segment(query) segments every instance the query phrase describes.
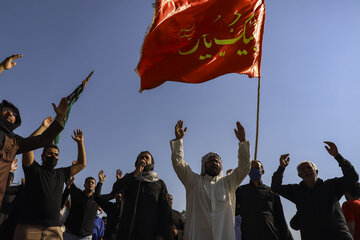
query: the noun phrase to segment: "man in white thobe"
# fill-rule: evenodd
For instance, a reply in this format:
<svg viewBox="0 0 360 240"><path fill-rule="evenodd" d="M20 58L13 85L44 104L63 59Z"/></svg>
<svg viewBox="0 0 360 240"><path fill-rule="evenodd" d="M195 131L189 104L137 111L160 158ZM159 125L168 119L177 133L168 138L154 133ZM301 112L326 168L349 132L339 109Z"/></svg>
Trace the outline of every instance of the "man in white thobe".
<svg viewBox="0 0 360 240"><path fill-rule="evenodd" d="M187 131L183 127L183 121L178 121L175 127L175 131L176 139L170 141L172 153L172 163L176 173L186 190L186 221L184 233L184 239L189 240L235 240L235 233L234 229L235 221L235 209L236 205L235 196L235 191L238 186L250 171L250 149L249 142L245 140L245 130L241 124L237 121L237 130L234 128L235 134L239 141L238 162L238 166L229 176L222 177L222 159L215 153L208 153L202 159L202 169L200 175L193 172L188 164L183 160L183 148L182 139Z"/></svg>

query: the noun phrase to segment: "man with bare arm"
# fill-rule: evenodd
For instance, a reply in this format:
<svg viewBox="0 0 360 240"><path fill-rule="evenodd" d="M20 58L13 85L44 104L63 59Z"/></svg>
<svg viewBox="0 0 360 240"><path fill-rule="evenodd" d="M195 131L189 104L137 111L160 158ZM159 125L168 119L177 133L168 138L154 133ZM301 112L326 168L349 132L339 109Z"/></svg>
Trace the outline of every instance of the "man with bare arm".
<svg viewBox="0 0 360 240"><path fill-rule="evenodd" d="M186 190L186 221L184 233L184 239L191 240L235 240L235 233L234 229L235 221L235 191L237 187L243 180L249 172L250 168L250 147L249 143L245 138L245 131L240 122L237 122L237 129L234 129L236 137L239 141L238 162L238 167L233 170L230 174L224 177L222 175L222 160L219 155L211 152L202 157L202 167L201 174L194 173L184 159L183 146L182 140L186 132L187 128L183 129L183 121L178 121L175 127L175 139L171 140L172 160L173 167L178 177L183 184Z"/></svg>
<svg viewBox="0 0 360 240"><path fill-rule="evenodd" d="M74 132L73 140L77 143L78 149L78 158L77 163L65 168L59 168L55 169L59 158L59 148L55 145L50 145L44 148L41 157L43 165L39 165L34 159L34 155L33 151L27 152L23 154L22 164L26 180L26 190L27 192L23 210L16 228L14 240L31 240L46 239L50 240L54 239L63 239L60 227L60 212L62 195L64 184L69 178L82 170L86 165L86 156L84 144L83 132L79 129ZM39 135L47 129L52 121L52 117L47 117L42 124L31 136Z"/></svg>

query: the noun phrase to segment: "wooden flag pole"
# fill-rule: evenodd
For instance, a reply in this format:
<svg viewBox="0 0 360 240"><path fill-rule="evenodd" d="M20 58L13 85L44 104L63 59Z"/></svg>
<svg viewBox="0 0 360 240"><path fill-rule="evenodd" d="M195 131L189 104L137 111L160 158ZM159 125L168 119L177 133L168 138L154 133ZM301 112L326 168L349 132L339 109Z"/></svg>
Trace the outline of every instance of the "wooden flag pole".
<svg viewBox="0 0 360 240"><path fill-rule="evenodd" d="M255 149L255 153L254 160L257 160L258 141L259 129L259 116L260 110L259 112L260 108L260 93L261 79L262 78L258 77L258 87L257 104L257 111L256 128L256 134Z"/></svg>

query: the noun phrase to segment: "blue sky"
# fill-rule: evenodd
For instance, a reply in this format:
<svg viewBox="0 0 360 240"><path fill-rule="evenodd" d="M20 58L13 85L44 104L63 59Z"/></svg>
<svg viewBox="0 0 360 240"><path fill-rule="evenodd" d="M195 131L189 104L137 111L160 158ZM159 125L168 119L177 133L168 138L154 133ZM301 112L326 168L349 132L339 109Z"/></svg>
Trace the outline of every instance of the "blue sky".
<svg viewBox="0 0 360 240"><path fill-rule="evenodd" d="M133 172L135 158L140 151L149 149L155 157L155 169L166 183L169 191L174 195L174 208L180 210L185 209L185 191L171 166L169 140L174 137L174 126L177 120L182 119L188 128L184 141L185 158L195 172L200 172L200 157L210 151L219 153L224 162L224 169L233 168L237 165L237 141L233 132L237 119L246 127L247 137L251 143L253 156L255 141L257 80L243 75L229 74L202 84L189 84L168 82L155 89L139 94L140 80L134 70L140 58L140 51L145 34L153 16L152 2L148 0L95 1L13 0L1 1L0 14L1 29L0 38L0 59L18 52L25 56L17 61L18 65L0 76L1 85L0 96L14 103L20 109L23 123L15 132L25 137L39 126L46 116L54 115L51 104L70 93L91 71L95 72L84 93L73 108L59 145L61 150L59 166L68 166L77 156L76 144L70 137L73 129L80 128L84 131L88 165L76 178L75 184L82 186L86 176L97 176L98 170L103 169L108 177L103 187L104 192L109 191L115 179L115 169L120 168L125 172ZM279 0L266 2L267 8L263 46L260 126L258 159L264 163L265 169L264 182L270 186L272 173L277 169L280 154L291 153L291 161L284 178L284 183L295 183L301 181L296 172L296 165L303 160L312 160L318 165L320 178L326 179L342 175L338 165L328 154L324 148L323 140L334 141L342 154L360 170L359 115L358 108L360 87L358 77L360 31L358 27L360 20L360 2L355 0L336 1L332 0L305 1ZM282 198L287 221L294 215L295 206ZM14 181L19 181L23 173L20 167ZM40 151L36 151L36 159L40 160Z"/></svg>

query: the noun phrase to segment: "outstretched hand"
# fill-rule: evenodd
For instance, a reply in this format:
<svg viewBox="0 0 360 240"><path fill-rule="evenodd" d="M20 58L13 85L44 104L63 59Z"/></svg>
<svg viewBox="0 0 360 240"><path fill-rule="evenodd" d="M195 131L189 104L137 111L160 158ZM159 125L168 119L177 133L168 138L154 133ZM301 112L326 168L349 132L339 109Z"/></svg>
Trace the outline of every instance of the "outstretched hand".
<svg viewBox="0 0 360 240"><path fill-rule="evenodd" d="M70 186L74 183L75 177L76 176L71 176L66 182L66 187L69 188L70 188Z"/></svg>
<svg viewBox="0 0 360 240"><path fill-rule="evenodd" d="M325 146L325 148L328 152L328 153L334 157L338 155L339 155L339 153L336 145L332 142L328 141L325 141L323 142L329 146Z"/></svg>
<svg viewBox="0 0 360 240"><path fill-rule="evenodd" d="M13 172L17 170L18 166L17 164L18 160L19 159L14 159L12 162L10 172Z"/></svg>
<svg viewBox="0 0 360 240"><path fill-rule="evenodd" d="M63 119L64 120L68 107L68 102L66 97L62 98L58 106L56 106L53 102L52 105L54 110L57 115L56 118L57 121L62 124Z"/></svg>
<svg viewBox="0 0 360 240"><path fill-rule="evenodd" d="M186 126L184 130L183 127L183 121L181 120L179 120L175 126L175 132L176 140L182 139L184 136L187 130L187 128Z"/></svg>
<svg viewBox="0 0 360 240"><path fill-rule="evenodd" d="M53 120L54 119L50 116L46 118L45 118L42 123L42 126L46 128L48 128L52 122Z"/></svg>
<svg viewBox="0 0 360 240"><path fill-rule="evenodd" d="M83 138L84 140L83 133L80 129L75 130L72 132L74 132L74 136L70 136L74 139L73 140L77 142L78 144L83 143Z"/></svg>
<svg viewBox="0 0 360 240"><path fill-rule="evenodd" d="M289 155L291 154L284 154L280 156L280 166L286 168L289 164L290 159Z"/></svg>
<svg viewBox="0 0 360 240"><path fill-rule="evenodd" d="M0 65L0 68L3 68L4 70L8 70L15 66L16 64L16 62L12 62L15 60L22 57L24 55L19 54L15 54L15 55L10 56L5 59Z"/></svg>
<svg viewBox="0 0 360 240"><path fill-rule="evenodd" d="M236 122L237 128L238 129L234 129L235 134L239 141L241 142L246 141L246 136L244 127L243 127L239 121Z"/></svg>
<svg viewBox="0 0 360 240"><path fill-rule="evenodd" d="M100 170L99 174L98 172L99 182L102 183L106 180L106 175L104 175L104 171L102 170Z"/></svg>
<svg viewBox="0 0 360 240"><path fill-rule="evenodd" d="M122 170L121 169L117 169L116 172L116 176L117 180L120 180L122 177Z"/></svg>

